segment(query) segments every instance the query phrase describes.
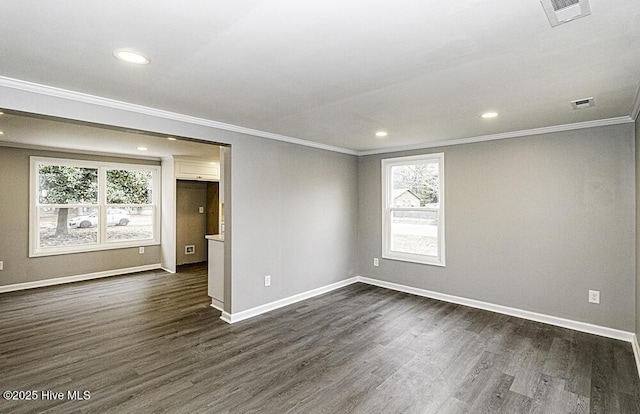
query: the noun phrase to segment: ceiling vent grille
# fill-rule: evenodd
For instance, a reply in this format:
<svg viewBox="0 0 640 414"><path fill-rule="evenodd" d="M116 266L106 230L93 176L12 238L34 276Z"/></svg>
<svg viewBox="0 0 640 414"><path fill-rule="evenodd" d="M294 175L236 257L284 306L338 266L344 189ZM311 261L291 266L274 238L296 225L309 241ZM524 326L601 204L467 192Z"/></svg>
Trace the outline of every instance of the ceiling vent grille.
<svg viewBox="0 0 640 414"><path fill-rule="evenodd" d="M577 0L551 0L551 3L553 7L554 11L558 11L567 7L569 7L579 3L581 1Z"/></svg>
<svg viewBox="0 0 640 414"><path fill-rule="evenodd" d="M589 0L540 0L551 26L554 27L559 25L591 14Z"/></svg>
<svg viewBox="0 0 640 414"><path fill-rule="evenodd" d="M590 98L585 98L577 100L571 102L571 104L574 110L589 108L594 106L594 98L592 97L588 97Z"/></svg>

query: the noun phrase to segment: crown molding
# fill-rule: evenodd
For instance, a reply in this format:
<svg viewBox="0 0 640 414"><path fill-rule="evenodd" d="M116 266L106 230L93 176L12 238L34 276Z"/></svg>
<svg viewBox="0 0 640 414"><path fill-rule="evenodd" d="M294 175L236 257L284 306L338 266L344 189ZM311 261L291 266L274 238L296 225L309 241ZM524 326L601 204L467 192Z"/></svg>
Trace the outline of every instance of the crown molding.
<svg viewBox="0 0 640 414"><path fill-rule="evenodd" d="M629 123L635 122L630 116L619 117L590 121L568 124L538 128L495 134L442 141L423 143L412 145L361 151L356 155L361 156L392 153L395 152L425 149L464 144L514 138L551 133L596 127Z"/></svg>
<svg viewBox="0 0 640 414"><path fill-rule="evenodd" d="M48 96L120 110L171 120L255 136L339 153L361 156L425 149L521 137L580 129L636 122L640 109L640 84L631 114L627 116L538 128L495 134L471 137L387 148L358 151L319 143L298 138L286 136L206 119L177 113L111 99L30 82L0 76L0 87L4 87L42 95Z"/></svg>
<svg viewBox="0 0 640 414"><path fill-rule="evenodd" d="M324 150L352 155L358 155L357 151L301 139L258 130L187 115L177 113L92 95L11 78L0 76L0 87L8 88L84 103L146 115L171 120L250 135Z"/></svg>

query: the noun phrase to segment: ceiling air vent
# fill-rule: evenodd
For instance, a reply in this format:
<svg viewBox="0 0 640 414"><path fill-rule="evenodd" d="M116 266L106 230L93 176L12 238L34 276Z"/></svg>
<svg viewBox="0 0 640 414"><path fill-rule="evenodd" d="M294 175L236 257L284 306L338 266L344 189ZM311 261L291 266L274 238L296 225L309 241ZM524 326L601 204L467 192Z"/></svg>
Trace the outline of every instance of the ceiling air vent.
<svg viewBox="0 0 640 414"><path fill-rule="evenodd" d="M541 3L552 27L586 16L591 14L589 0L541 0Z"/></svg>
<svg viewBox="0 0 640 414"><path fill-rule="evenodd" d="M577 100L571 102L571 104L574 110L587 108L595 106L594 105L594 99L595 98L591 97L590 98L586 98Z"/></svg>

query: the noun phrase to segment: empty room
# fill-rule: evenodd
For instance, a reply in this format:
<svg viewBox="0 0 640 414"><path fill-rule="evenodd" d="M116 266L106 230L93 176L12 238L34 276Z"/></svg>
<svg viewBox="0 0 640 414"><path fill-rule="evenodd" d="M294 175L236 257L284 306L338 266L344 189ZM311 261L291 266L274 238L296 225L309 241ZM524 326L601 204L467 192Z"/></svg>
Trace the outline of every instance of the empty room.
<svg viewBox="0 0 640 414"><path fill-rule="evenodd" d="M3 19L0 70L0 365L1 413L640 413L640 239L640 118L640 6L633 0L314 1L272 0L39 2L28 0L0 4Z"/></svg>

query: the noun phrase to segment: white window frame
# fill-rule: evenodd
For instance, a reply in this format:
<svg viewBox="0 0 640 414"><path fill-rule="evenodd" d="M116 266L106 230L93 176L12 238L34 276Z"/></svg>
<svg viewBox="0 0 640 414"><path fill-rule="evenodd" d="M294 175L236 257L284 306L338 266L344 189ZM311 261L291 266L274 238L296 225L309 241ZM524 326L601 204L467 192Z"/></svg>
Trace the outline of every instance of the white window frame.
<svg viewBox="0 0 640 414"><path fill-rule="evenodd" d="M382 250L382 258L445 267L445 196L444 153L434 153L421 155L382 159ZM393 207L392 177L391 170L394 166L411 165L424 162L431 163L438 162L439 178L438 199L439 203L437 208L429 207ZM438 213L438 252L436 256L395 251L391 250L391 231L392 215L394 211L430 211Z"/></svg>
<svg viewBox="0 0 640 414"><path fill-rule="evenodd" d="M49 256L135 247L156 245L160 245L161 208L160 204L161 196L161 171L160 166L72 159L41 157L31 156L30 161L30 192L29 215L29 257ZM39 209L42 207L58 208L63 207L71 208L84 207L97 208L99 212L98 235L97 243L93 244L55 247L40 247ZM52 204L41 205L39 201L39 193L38 173L40 165L55 165L98 169L98 197L97 204L68 204L64 205ZM106 189L106 173L107 169L134 170L145 170L153 173L152 204L146 205L121 205L107 204ZM123 241L107 241L107 210L114 208L127 208L133 206L151 207L153 211L153 235L151 239Z"/></svg>

